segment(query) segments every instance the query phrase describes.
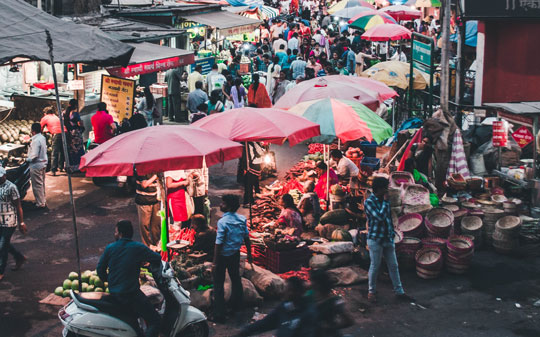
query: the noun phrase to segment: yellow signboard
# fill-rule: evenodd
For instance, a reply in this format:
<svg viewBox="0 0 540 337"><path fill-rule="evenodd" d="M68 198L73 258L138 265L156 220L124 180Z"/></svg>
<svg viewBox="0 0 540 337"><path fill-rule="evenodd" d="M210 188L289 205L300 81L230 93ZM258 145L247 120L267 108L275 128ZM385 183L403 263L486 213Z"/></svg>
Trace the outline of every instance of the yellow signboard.
<svg viewBox="0 0 540 337"><path fill-rule="evenodd" d="M135 81L104 75L102 75L101 92L101 101L107 104L107 110L116 122L121 123L124 118L131 118L133 111L133 106L135 90Z"/></svg>

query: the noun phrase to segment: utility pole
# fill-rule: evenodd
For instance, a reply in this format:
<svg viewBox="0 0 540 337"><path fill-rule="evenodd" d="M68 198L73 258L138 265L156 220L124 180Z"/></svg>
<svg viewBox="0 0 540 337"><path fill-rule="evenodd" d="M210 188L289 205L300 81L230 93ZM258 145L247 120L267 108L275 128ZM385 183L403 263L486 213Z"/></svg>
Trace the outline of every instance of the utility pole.
<svg viewBox="0 0 540 337"><path fill-rule="evenodd" d="M449 94L450 74L449 67L450 45L449 41L450 35L451 2L452 0L443 0L441 8L442 22L442 44L441 67L441 83L440 87L441 93L440 92L441 107L444 113L449 113Z"/></svg>

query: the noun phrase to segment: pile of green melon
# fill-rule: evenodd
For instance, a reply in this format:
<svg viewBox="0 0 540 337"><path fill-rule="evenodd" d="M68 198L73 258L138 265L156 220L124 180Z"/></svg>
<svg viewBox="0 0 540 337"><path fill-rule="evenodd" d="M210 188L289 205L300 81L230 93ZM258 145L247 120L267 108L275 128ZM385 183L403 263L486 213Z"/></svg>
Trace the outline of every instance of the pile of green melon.
<svg viewBox="0 0 540 337"><path fill-rule="evenodd" d="M82 288L82 292L109 292L108 286L108 282L103 282L97 275L96 271L87 270L81 274ZM70 290L73 290L78 293L79 289L78 273L74 272L71 272L66 280L63 281L63 285L56 288L54 292L55 295L65 297L70 297Z"/></svg>
<svg viewBox="0 0 540 337"><path fill-rule="evenodd" d="M11 120L0 123L0 144L8 143L21 144L25 143L25 136L31 136L31 126L34 121L30 120Z"/></svg>

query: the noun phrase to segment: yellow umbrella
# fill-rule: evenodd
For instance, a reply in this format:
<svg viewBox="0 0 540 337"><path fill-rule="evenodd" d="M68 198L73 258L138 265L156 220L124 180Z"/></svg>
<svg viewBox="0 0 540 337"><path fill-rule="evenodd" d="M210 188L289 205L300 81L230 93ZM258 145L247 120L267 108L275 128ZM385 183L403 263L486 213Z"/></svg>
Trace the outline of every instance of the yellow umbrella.
<svg viewBox="0 0 540 337"><path fill-rule="evenodd" d="M377 64L366 70L362 74L363 77L367 77L384 83L389 86L402 89L406 89L409 87L410 73L410 64L405 62L395 61L385 61ZM414 73L413 89L418 90L423 90L428 86L428 82L421 72L417 69L414 69L413 75Z"/></svg>

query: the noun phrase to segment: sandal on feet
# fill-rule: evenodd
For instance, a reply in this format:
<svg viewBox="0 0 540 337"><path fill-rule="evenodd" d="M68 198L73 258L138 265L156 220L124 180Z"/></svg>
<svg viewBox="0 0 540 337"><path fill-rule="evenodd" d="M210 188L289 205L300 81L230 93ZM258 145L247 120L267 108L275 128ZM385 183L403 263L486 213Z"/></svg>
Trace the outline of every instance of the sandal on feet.
<svg viewBox="0 0 540 337"><path fill-rule="evenodd" d="M15 265L13 268L11 268L12 271L16 271L20 270L22 266L27 260L27 258L23 256L21 259L16 260Z"/></svg>

